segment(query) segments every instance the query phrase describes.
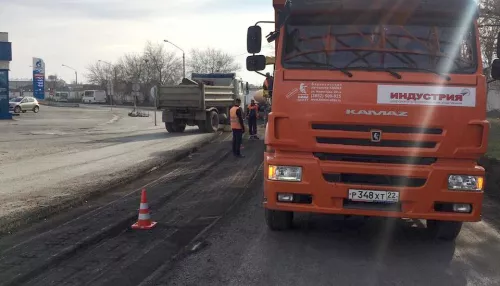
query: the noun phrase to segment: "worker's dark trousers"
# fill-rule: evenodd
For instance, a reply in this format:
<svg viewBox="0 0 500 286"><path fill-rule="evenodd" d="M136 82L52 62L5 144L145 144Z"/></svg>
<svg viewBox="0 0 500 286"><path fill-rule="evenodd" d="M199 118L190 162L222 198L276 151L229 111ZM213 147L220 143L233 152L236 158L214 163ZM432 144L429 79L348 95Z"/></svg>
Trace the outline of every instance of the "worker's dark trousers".
<svg viewBox="0 0 500 286"><path fill-rule="evenodd" d="M232 129L233 133L232 145L233 153L236 156L241 156L240 149L242 141L243 130L241 129Z"/></svg>
<svg viewBox="0 0 500 286"><path fill-rule="evenodd" d="M256 135L257 133L257 118L252 116L251 115L248 119L249 131L250 136Z"/></svg>

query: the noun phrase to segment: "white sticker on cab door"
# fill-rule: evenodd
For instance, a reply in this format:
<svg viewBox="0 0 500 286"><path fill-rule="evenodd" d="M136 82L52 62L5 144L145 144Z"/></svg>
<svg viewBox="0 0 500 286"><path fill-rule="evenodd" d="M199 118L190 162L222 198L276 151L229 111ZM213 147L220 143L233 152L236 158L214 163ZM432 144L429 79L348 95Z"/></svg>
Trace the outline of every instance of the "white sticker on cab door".
<svg viewBox="0 0 500 286"><path fill-rule="evenodd" d="M377 93L377 104L384 104L409 105L422 105L445 106L474 107L476 106L476 87L457 87L435 86L413 86L391 85L379 85Z"/></svg>

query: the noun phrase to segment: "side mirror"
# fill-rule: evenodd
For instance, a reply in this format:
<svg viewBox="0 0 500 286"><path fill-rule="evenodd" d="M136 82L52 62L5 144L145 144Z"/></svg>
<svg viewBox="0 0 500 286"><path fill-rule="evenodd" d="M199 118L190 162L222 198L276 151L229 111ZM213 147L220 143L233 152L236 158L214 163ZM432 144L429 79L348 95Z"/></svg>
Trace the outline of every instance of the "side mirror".
<svg viewBox="0 0 500 286"><path fill-rule="evenodd" d="M500 59L495 59L492 64L491 71L491 77L496 80L500 80Z"/></svg>
<svg viewBox="0 0 500 286"><path fill-rule="evenodd" d="M246 60L246 67L248 71L261 71L265 69L266 67L266 57L263 55L256 55L252 56L248 56Z"/></svg>
<svg viewBox="0 0 500 286"><path fill-rule="evenodd" d="M253 54L260 53L262 44L262 30L260 26L251 26L248 28L247 35L247 52Z"/></svg>

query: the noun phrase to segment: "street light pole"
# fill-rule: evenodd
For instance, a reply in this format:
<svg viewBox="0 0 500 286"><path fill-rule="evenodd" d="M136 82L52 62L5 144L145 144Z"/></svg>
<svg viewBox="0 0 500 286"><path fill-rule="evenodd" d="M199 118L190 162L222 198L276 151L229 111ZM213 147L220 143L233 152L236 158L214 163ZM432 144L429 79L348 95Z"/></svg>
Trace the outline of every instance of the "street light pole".
<svg viewBox="0 0 500 286"><path fill-rule="evenodd" d="M164 42L169 43L178 49L182 51L183 55L183 78L187 77L186 76L185 58L185 54L184 50L179 47L173 43L165 39Z"/></svg>
<svg viewBox="0 0 500 286"><path fill-rule="evenodd" d="M110 99L111 109L112 111L113 103L113 90L114 92L113 85L113 80L111 80L110 91ZM112 64L108 62L100 60L97 61L100 62L101 62L106 64L110 66L111 68L112 66ZM115 71L115 78L116 76L116 69Z"/></svg>
<svg viewBox="0 0 500 286"><path fill-rule="evenodd" d="M70 69L74 71L75 73L75 85L78 85L78 75L77 70L71 67L64 64L62 64L62 66Z"/></svg>

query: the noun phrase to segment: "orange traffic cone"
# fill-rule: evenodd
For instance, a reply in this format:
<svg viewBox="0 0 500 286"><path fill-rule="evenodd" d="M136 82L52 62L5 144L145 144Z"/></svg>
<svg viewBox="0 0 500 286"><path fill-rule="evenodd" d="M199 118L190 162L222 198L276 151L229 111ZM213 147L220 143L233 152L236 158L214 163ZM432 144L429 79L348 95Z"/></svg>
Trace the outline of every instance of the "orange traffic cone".
<svg viewBox="0 0 500 286"><path fill-rule="evenodd" d="M135 224L132 225L132 229L152 229L158 223L152 221L149 212L149 207L147 201L146 194L146 190L142 188L140 207L139 211L138 220Z"/></svg>

